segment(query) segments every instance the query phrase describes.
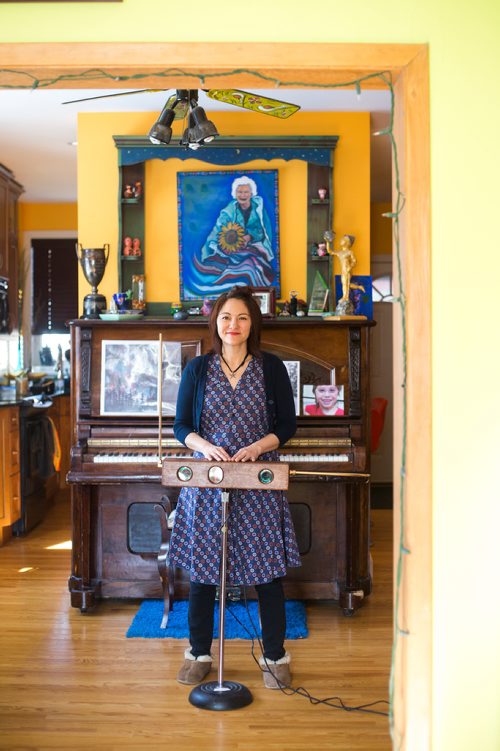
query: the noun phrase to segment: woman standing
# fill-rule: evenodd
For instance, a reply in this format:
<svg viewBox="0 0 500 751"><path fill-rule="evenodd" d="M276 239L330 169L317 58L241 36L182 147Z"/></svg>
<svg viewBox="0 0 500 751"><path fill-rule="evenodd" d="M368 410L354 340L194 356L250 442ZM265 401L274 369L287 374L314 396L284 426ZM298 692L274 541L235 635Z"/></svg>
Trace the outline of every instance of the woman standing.
<svg viewBox="0 0 500 751"><path fill-rule="evenodd" d="M293 395L286 368L278 357L260 350L261 312L248 287L234 287L217 299L212 310L209 324L212 338L212 352L190 361L183 374L179 391L174 431L176 438L195 452L195 457L219 461L272 461L278 459L276 449L294 435L296 423ZM286 623L282 580L287 568L300 566L300 557L287 501L282 491L260 490L232 491L229 519L227 581L229 585L255 586L259 601L265 659L261 658L265 686L272 689L290 685L290 657L284 647ZM216 489L183 488L180 494L170 546L170 563L190 571L189 621L190 645L177 678L179 682L193 685L200 682L210 671L212 663L210 652L212 640L216 586L219 582L221 549L220 536L221 512L220 491ZM267 669L268 664L279 684Z"/></svg>

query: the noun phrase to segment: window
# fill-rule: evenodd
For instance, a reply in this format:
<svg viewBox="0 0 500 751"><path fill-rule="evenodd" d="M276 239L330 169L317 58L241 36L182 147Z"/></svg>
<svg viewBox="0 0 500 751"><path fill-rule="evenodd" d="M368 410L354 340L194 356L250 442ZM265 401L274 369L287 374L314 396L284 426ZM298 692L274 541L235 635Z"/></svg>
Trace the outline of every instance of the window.
<svg viewBox="0 0 500 751"><path fill-rule="evenodd" d="M67 333L66 322L78 316L78 260L75 252L76 238L74 239L33 240L33 294L32 317L32 334L37 335L47 333Z"/></svg>
<svg viewBox="0 0 500 751"><path fill-rule="evenodd" d="M387 274L373 279L372 282L372 298L373 302L380 302L391 303L393 302L392 283L392 274Z"/></svg>

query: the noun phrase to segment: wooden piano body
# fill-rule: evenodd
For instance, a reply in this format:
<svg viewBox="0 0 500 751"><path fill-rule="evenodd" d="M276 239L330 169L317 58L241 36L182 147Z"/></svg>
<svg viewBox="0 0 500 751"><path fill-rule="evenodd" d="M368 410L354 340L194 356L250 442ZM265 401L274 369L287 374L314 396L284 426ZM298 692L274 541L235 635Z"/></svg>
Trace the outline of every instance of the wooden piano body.
<svg viewBox="0 0 500 751"><path fill-rule="evenodd" d="M73 554L69 585L72 606L85 610L95 605L100 598L161 598L161 587L156 560L160 539L159 521L153 507L167 494L174 506L178 491L161 486L161 467L158 463L159 416L151 414L111 414L102 406L101 379L103 342L157 343L161 334L164 342L182 343L182 360L209 351L207 320L196 318L180 321L167 318L147 318L136 321L113 322L80 320L72 322L72 418L73 442L68 480L72 489ZM332 417L299 416L297 433L281 452L282 460L290 463L291 475L288 497L302 558L302 568L290 570L285 582L286 596L304 599L335 599L346 614L352 614L371 590L371 571L369 549L369 442L368 347L370 321L327 322L320 319L286 319L265 319L262 334L262 347L288 361L300 362L300 384L329 383L334 368L336 383L345 386L345 416ZM162 416L162 455L183 456L192 453L176 442L172 433L173 416ZM176 592L187 597L189 579L185 571L176 570ZM343 477L327 473L346 473ZM294 475L295 471L311 473Z"/></svg>

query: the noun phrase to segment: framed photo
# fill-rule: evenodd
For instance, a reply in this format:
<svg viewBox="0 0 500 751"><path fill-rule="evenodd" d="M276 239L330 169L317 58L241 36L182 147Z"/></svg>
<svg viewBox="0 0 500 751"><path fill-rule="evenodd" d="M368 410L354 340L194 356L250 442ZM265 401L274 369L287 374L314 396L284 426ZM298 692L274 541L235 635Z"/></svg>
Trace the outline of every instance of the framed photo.
<svg viewBox="0 0 500 751"><path fill-rule="evenodd" d="M302 393L303 414L309 416L343 416L345 413L344 385L337 385L333 382L328 383L311 385L304 385Z"/></svg>
<svg viewBox="0 0 500 751"><path fill-rule="evenodd" d="M180 297L184 301L216 298L223 292L238 284L254 287L273 287L276 295L280 294L279 224L278 197L278 170L250 170L242 171L226 170L206 172L181 172L177 173L179 254L180 264Z"/></svg>
<svg viewBox="0 0 500 751"><path fill-rule="evenodd" d="M182 371L191 359L201 354L201 340L194 340L190 341L182 341L181 346L181 359Z"/></svg>
<svg viewBox="0 0 500 751"><path fill-rule="evenodd" d="M300 416L300 361L282 361L287 370L292 387L295 407L295 414Z"/></svg>
<svg viewBox="0 0 500 751"><path fill-rule="evenodd" d="M141 415L159 415L158 364L159 342L155 340L103 340L101 354L101 377L100 414L128 416ZM178 342L163 342L162 353L162 415L175 415L177 396L180 382L182 365L182 344Z"/></svg>
<svg viewBox="0 0 500 751"><path fill-rule="evenodd" d="M273 317L275 314L275 287L251 287L252 295L258 303L261 313L263 317Z"/></svg>

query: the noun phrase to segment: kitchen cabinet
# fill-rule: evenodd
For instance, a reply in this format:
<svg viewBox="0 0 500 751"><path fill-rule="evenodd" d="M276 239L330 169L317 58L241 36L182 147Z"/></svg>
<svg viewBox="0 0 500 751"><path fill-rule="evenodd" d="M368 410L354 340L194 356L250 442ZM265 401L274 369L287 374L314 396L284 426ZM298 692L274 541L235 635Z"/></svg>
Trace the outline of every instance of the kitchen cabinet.
<svg viewBox="0 0 500 751"><path fill-rule="evenodd" d="M70 395L61 395L53 398L53 404L47 414L53 421L57 431L59 438L61 450L61 461L58 474L54 478L55 487L50 495L58 489L64 489L68 487L66 480L66 476L69 470L70 457L71 437L70 406Z"/></svg>
<svg viewBox="0 0 500 751"><path fill-rule="evenodd" d="M0 163L0 277L8 278L9 286L9 320L8 327L9 333L18 328L18 231L17 208L18 200L23 191L22 186L15 180L12 172Z"/></svg>
<svg viewBox="0 0 500 751"><path fill-rule="evenodd" d="M0 407L0 545L7 541L11 536L11 525L19 519L21 514L20 464L19 427L19 407Z"/></svg>

